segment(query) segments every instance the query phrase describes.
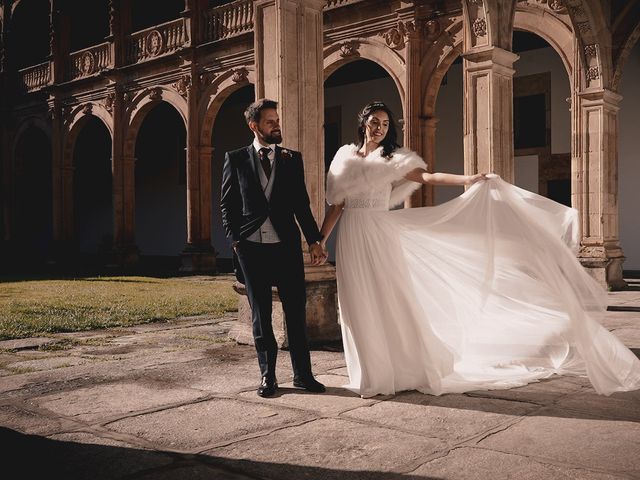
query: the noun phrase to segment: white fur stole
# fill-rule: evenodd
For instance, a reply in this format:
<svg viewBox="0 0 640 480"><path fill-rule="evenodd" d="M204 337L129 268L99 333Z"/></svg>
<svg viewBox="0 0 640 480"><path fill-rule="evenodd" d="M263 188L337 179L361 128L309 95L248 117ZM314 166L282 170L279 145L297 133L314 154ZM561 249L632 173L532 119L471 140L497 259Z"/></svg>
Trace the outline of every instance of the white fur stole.
<svg viewBox="0 0 640 480"><path fill-rule="evenodd" d="M343 203L346 197L377 189L388 184L392 184L392 190L390 200L390 208L401 203L422 184L404 179L404 175L417 168L427 169L425 162L414 152L405 148L397 148L389 158L382 157L382 147L378 148L365 157L358 155L358 147L354 144L349 144L341 147L336 153L330 167L327 178L326 200L329 204L334 205Z"/></svg>

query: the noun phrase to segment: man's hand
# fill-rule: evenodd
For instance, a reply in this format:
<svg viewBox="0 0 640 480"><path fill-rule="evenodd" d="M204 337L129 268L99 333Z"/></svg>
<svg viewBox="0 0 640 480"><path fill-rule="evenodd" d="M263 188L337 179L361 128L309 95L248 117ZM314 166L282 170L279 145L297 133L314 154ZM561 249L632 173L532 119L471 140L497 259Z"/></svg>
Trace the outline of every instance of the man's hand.
<svg viewBox="0 0 640 480"><path fill-rule="evenodd" d="M323 264L327 258L327 254L323 248L320 243L314 243L309 246L309 251L311 259L311 264L315 266Z"/></svg>

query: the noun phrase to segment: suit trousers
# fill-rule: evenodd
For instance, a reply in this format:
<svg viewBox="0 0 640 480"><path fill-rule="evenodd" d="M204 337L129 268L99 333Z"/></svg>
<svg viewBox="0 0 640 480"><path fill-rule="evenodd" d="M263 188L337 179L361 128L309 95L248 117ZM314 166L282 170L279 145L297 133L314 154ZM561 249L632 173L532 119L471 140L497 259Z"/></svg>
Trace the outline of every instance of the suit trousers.
<svg viewBox="0 0 640 480"><path fill-rule="evenodd" d="M237 247L238 260L244 276L248 299L252 312L252 328L261 374L269 380L274 380L278 346L272 329L272 286L277 287L282 306L294 378L308 378L312 375L310 357L306 329L306 294L303 259L300 246L283 243L259 243L243 240Z"/></svg>

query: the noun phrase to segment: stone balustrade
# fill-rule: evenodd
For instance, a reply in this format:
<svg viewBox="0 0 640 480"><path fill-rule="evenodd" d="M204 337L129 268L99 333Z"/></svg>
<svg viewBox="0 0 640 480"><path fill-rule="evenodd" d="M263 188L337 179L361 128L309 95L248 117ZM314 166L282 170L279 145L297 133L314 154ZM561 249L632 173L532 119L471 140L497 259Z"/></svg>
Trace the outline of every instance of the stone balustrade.
<svg viewBox="0 0 640 480"><path fill-rule="evenodd" d="M224 39L245 33L253 30L253 0L239 0L228 4L213 8L205 12L203 18L204 41L214 41Z"/></svg>
<svg viewBox="0 0 640 480"><path fill-rule="evenodd" d="M69 57L67 73L67 79L72 80L89 76L113 66L111 55L111 45L108 41L101 44L87 48L71 53Z"/></svg>
<svg viewBox="0 0 640 480"><path fill-rule="evenodd" d="M27 92L32 92L50 84L51 82L51 63L48 61L40 64L22 69L19 72L24 87Z"/></svg>
<svg viewBox="0 0 640 480"><path fill-rule="evenodd" d="M131 63L137 63L158 56L171 53L186 45L188 41L184 17L136 32L130 36L128 50L128 61Z"/></svg>

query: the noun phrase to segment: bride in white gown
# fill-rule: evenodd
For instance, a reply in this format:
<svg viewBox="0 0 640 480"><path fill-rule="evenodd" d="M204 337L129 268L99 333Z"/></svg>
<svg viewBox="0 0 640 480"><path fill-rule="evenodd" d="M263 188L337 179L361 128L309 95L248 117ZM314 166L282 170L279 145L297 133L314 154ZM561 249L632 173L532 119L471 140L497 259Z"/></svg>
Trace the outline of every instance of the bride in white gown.
<svg viewBox="0 0 640 480"><path fill-rule="evenodd" d="M396 132L390 110L379 101L366 106L359 116L360 145L343 145L332 162L327 181L327 200L330 204L321 231L326 240L340 217L336 254L338 295L343 342L350 383L345 387L365 397L414 389L430 394L516 387L555 374L588 376L597 393L606 394L640 388L640 361L621 341L598 323L606 309L606 293L585 271L575 257L579 241L577 211L509 184L494 175L459 175L427 172L425 163L415 153L396 145ZM388 211L423 183L472 186L459 197L440 206Z"/></svg>

